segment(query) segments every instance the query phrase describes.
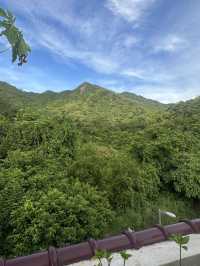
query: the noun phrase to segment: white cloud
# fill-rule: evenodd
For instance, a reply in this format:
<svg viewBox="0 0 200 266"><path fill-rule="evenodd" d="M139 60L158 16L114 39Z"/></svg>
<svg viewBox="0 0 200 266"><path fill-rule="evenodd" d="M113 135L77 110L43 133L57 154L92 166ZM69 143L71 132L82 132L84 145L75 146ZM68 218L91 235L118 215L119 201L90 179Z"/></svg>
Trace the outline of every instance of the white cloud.
<svg viewBox="0 0 200 266"><path fill-rule="evenodd" d="M119 71L121 60L119 60L123 46L132 46L137 39L125 34L124 44L119 42L116 50L111 44L115 43L114 35L116 35L117 29L115 22L107 23L110 19L102 16L92 16L87 19L78 15L73 9L73 1L71 0L67 1L59 0L49 5L49 1L43 0L38 10L38 1L34 0L30 1L28 6L24 0L18 0L13 6L16 10L25 16L29 23L29 24L23 25L23 29L34 48L45 48L55 57L59 57L62 62L68 64L73 61L73 63L79 62L96 71L96 72L108 74ZM62 26L59 25L54 22L59 22Z"/></svg>
<svg viewBox="0 0 200 266"><path fill-rule="evenodd" d="M155 53L160 52L175 52L186 47L187 43L187 41L186 40L182 38L177 35L173 34L169 35L154 42L158 42L154 45L154 51Z"/></svg>
<svg viewBox="0 0 200 266"><path fill-rule="evenodd" d="M128 68L122 69L124 70L120 72L121 75L127 77L131 80L139 79L140 80L143 82L150 82L156 84L160 84L167 83L173 78L170 73L167 73L161 70L161 68L159 72L158 69L159 67L154 68L152 65L146 64L148 65L144 64L139 67L141 68Z"/></svg>
<svg viewBox="0 0 200 266"><path fill-rule="evenodd" d="M49 4L49 0L42 0L38 9L38 0L25 0L11 1L3 0L17 16L17 22L30 42L32 47L35 67L37 67L37 60L34 56L45 50L45 57L49 52L56 62L63 63L63 68L77 69L77 79L79 79L79 72L84 70L83 65L96 72L96 79L103 79L109 81L104 85L120 91L137 86L142 90L136 92L150 98L166 102L189 98L199 94L200 90L199 61L200 49L197 44L199 37L199 27L194 23L199 23L199 17L198 8L191 8L191 12L181 10L177 16L177 7L172 9L175 15L167 16L161 20L162 10L155 14L155 17L151 17L151 21L142 24L143 20L148 18L148 14L153 10L158 0L118 0L92 1L82 9L78 9L82 1L72 0L60 0L54 1ZM0 69L0 76L21 87L41 90L45 89L63 88L59 74L54 78L47 78L48 74L44 73L45 69L28 70L21 74L4 66L5 70ZM52 69L48 66L47 73ZM163 56L163 52L169 56ZM69 85L63 82L65 87ZM41 77L39 71L43 72Z"/></svg>
<svg viewBox="0 0 200 266"><path fill-rule="evenodd" d="M57 59L62 60L63 63L68 64L79 62L94 70L99 73L110 74L114 74L123 73L127 67L125 65L130 61L130 51L132 56L135 56L134 61L138 60L137 59L135 47L139 43L140 39L135 35L129 31L119 31L118 26L118 22L109 17L104 14L100 14L96 16L88 16L88 19L77 15L73 10L73 0L65 1L59 0L49 5L48 0L42 0L39 10L37 7L39 2L35 0L29 1L29 6L25 0L19 0L12 5L16 10L25 16L29 23L30 24L23 25L23 29L33 45L34 49L38 46L39 50L42 47L46 49ZM136 0L132 1L123 0L122 6L124 5L128 7L129 4L137 9L135 11L141 13L148 6L147 1L142 0L138 1ZM143 78L140 73L135 73L134 75L133 71L124 73L125 76L133 78L133 76ZM63 27L59 27L55 21L60 23ZM153 2L156 0L147 0Z"/></svg>
<svg viewBox="0 0 200 266"><path fill-rule="evenodd" d="M5 66L0 65L0 80L3 81L8 82L13 85L20 89L26 90L27 91L42 92L47 90L51 90L58 91L58 90L70 88L72 86L66 80L65 82L65 86L63 89L63 81L59 79L51 79L49 78L49 74L45 68L42 72L41 69L36 68L30 65L27 65L23 67L18 67L18 66L14 64L12 65L9 61L8 64ZM0 62L1 64L1 59Z"/></svg>
<svg viewBox="0 0 200 266"><path fill-rule="evenodd" d="M145 11L156 1L154 0L107 0L106 6L116 15L118 15L129 22L136 22L143 16Z"/></svg>
<svg viewBox="0 0 200 266"><path fill-rule="evenodd" d="M126 69L122 71L121 74L125 76L132 77L140 79L146 79L146 78L142 72L144 71L131 69Z"/></svg>
<svg viewBox="0 0 200 266"><path fill-rule="evenodd" d="M192 88L187 87L186 89L185 87L183 91L182 89L180 94L180 90L175 87L171 86L164 85L156 86L151 86L147 85L145 86L138 87L135 89L129 89L129 91L134 91L132 92L139 94L137 95L141 95L146 98L155 100L166 104L169 103L176 103L180 101L185 101L196 97L199 96L198 90L196 87Z"/></svg>
<svg viewBox="0 0 200 266"><path fill-rule="evenodd" d="M119 86L120 82L120 80L114 79L94 79L96 80L91 80L91 82L100 86L110 89L115 88L116 91L116 87Z"/></svg>
<svg viewBox="0 0 200 266"><path fill-rule="evenodd" d="M139 39L138 38L134 36L129 34L130 35L125 36L124 41L124 45L126 48L130 48L134 46L139 43Z"/></svg>
<svg viewBox="0 0 200 266"><path fill-rule="evenodd" d="M42 24L42 31L38 31L38 39L37 37L38 44L46 48L53 54L58 55L60 59L64 62L68 60L77 60L98 72L103 73L108 73L106 74L112 73L117 71L119 67L119 63L113 60L102 52L100 52L93 50L89 50L83 47L80 47L70 41L63 33L58 31L53 26L49 27L47 24Z"/></svg>

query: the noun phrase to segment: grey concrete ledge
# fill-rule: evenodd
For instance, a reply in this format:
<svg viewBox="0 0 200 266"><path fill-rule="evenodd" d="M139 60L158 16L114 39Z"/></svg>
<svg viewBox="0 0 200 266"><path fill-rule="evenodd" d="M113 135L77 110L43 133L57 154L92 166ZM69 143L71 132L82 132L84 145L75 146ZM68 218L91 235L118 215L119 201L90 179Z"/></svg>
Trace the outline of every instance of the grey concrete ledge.
<svg viewBox="0 0 200 266"><path fill-rule="evenodd" d="M157 243L149 246L143 247L138 250L128 250L126 251L133 256L129 259L126 264L128 266L178 266L179 251L179 247L175 242L171 241L164 241L166 242ZM190 236L190 241L187 246L188 246L188 251L182 251L183 258L183 262L182 266L200 266L200 234L194 234ZM119 254L115 253L113 254L113 258L114 256L111 266L123 266L123 262ZM98 264L95 260L90 260L88 261L84 261L77 263L73 264L73 266L93 266ZM104 261L103 266L108 265Z"/></svg>

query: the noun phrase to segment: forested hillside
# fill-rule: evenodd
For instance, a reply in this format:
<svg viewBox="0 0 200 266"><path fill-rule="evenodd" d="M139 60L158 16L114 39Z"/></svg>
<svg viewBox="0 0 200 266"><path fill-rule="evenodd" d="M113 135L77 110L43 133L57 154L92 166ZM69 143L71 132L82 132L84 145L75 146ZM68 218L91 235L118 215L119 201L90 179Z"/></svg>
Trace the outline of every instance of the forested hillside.
<svg viewBox="0 0 200 266"><path fill-rule="evenodd" d="M165 209L175 212L179 218L190 218L199 216L200 180L200 98L175 105L164 105L130 93L118 94L95 85L84 83L74 90L57 93L49 92L38 94L23 92L5 83L0 82L0 225L0 256L17 256L30 253L42 249L46 249L49 245L60 246L66 243L74 243L91 238L99 238L109 234L118 233L127 227L142 228L157 223L158 208Z"/></svg>

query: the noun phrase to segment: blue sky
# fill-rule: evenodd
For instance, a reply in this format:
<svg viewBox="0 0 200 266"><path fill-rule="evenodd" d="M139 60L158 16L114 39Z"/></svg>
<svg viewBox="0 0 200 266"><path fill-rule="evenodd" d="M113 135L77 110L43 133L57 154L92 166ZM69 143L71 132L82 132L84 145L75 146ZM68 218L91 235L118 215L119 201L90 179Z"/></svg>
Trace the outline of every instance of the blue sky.
<svg viewBox="0 0 200 266"><path fill-rule="evenodd" d="M0 5L12 11L17 16L17 25L23 29L25 36L32 48L28 64L21 67L11 64L9 53L0 55L0 79L8 82L22 89L38 92L49 90L59 91L73 88L86 81L106 87L118 92L128 91L166 103L189 99L200 95L200 0L88 0L3 0ZM0 48L4 47L5 43L1 39Z"/></svg>

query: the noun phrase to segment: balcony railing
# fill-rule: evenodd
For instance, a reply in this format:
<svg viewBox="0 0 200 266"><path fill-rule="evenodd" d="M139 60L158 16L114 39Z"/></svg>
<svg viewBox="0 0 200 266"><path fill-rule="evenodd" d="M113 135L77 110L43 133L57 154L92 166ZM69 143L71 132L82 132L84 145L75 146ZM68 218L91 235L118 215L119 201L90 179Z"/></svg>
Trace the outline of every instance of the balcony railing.
<svg viewBox="0 0 200 266"><path fill-rule="evenodd" d="M29 256L14 258L15 259L6 260L0 259L0 266L59 266L68 265L77 262L92 258L94 255L96 249L108 250L114 252L129 249L138 249L144 246L149 245L163 241L167 240L171 234L179 234L186 235L196 233L200 233L200 219L196 219L194 220L183 220L178 223L165 226L156 225L152 228L141 231L135 232L125 231L119 235L113 236L99 240L92 239L86 242L74 245L67 246L63 248L58 248L50 247L47 251L34 254Z"/></svg>

